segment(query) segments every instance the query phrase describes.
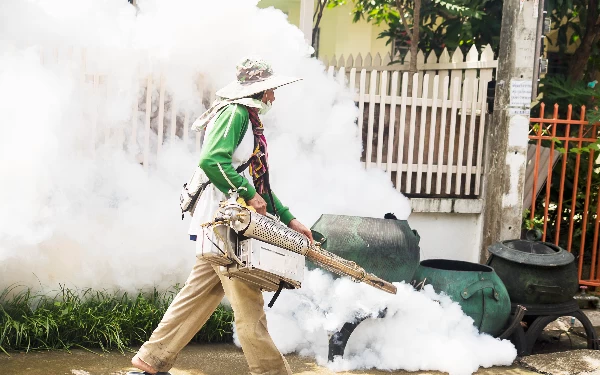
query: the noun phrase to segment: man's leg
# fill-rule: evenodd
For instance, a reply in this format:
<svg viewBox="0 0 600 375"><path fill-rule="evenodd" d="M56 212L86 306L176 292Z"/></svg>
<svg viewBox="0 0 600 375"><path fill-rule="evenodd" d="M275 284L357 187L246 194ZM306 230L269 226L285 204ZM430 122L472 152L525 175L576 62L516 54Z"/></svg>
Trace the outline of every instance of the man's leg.
<svg viewBox="0 0 600 375"><path fill-rule="evenodd" d="M133 365L147 372L167 371L172 367L178 354L189 342L205 323L222 300L224 293L219 277L211 264L203 260L198 259L184 286L172 302L158 326L149 339L140 349L132 361ZM152 368L142 368L144 363ZM140 365L139 360L144 361Z"/></svg>
<svg viewBox="0 0 600 375"><path fill-rule="evenodd" d="M225 294L230 302L234 312L237 334L252 375L279 375L292 374L287 362L276 347L268 333L262 293L258 287L254 285L235 278L230 279L219 272L218 267L214 267L219 275Z"/></svg>

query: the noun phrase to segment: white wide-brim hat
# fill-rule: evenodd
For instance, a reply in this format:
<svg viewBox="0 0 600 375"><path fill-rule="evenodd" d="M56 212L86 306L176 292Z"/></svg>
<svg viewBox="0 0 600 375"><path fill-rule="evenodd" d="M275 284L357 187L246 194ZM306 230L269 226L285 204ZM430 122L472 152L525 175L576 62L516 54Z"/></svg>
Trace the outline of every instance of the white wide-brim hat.
<svg viewBox="0 0 600 375"><path fill-rule="evenodd" d="M233 100L252 96L253 95L270 89L274 89L292 83L302 80L301 78L288 77L274 74L269 64L264 61L257 59L252 59L246 58L237 67L237 79L231 83L216 92L216 95L221 98Z"/></svg>

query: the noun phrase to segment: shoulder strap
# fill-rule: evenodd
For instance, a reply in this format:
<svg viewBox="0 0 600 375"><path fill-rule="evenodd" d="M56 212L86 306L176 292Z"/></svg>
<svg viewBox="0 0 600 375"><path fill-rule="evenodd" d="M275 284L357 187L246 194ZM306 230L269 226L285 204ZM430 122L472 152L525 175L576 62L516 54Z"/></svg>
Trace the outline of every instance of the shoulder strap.
<svg viewBox="0 0 600 375"><path fill-rule="evenodd" d="M191 211L193 211L200 195L204 190L207 186L208 186L212 183L210 180L202 184L198 190L192 198L189 206L191 209ZM239 173L243 172L250 164L250 160L247 161L236 168L236 172ZM182 211L182 220L184 217L184 215ZM184 184L184 188L185 188L187 184Z"/></svg>
<svg viewBox="0 0 600 375"><path fill-rule="evenodd" d="M243 172L244 170L248 168L251 162L251 158L236 168L236 172L239 173Z"/></svg>
<svg viewBox="0 0 600 375"><path fill-rule="evenodd" d="M246 169L247 169L251 162L250 158L249 160L248 160L239 166L235 169L237 173L241 173L242 172ZM206 186L210 185L212 183L210 180L206 182Z"/></svg>
<svg viewBox="0 0 600 375"><path fill-rule="evenodd" d="M268 196L274 213L277 218L279 219L279 215L276 208L272 192L270 185L269 177L269 173L268 169L265 173L265 182L267 189Z"/></svg>

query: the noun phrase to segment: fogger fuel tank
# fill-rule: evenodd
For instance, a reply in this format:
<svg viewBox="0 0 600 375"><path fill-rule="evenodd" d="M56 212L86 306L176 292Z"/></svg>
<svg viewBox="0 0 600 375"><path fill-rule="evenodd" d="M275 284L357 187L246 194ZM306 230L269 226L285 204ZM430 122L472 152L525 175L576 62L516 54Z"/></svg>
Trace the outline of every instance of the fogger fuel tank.
<svg viewBox="0 0 600 375"><path fill-rule="evenodd" d="M368 272L373 273L390 282L411 281L420 261L419 236L416 231L412 230L406 220L401 220L352 216L323 214L312 227L314 240L323 242L323 248L335 254L359 264ZM313 270L314 266L307 261L308 268Z"/></svg>

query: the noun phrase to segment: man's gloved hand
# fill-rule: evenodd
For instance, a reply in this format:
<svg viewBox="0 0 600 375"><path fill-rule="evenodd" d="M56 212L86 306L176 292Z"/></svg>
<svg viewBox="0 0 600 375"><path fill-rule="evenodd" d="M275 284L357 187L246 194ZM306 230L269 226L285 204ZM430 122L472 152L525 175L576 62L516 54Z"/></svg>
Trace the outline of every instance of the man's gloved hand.
<svg viewBox="0 0 600 375"><path fill-rule="evenodd" d="M288 225L288 227L306 236L310 240L311 244L314 242L313 235L312 237L312 232L305 226L296 219L293 219Z"/></svg>

